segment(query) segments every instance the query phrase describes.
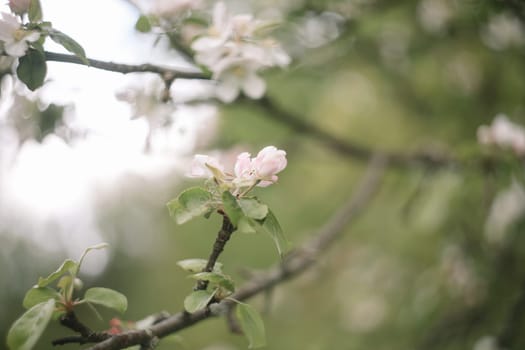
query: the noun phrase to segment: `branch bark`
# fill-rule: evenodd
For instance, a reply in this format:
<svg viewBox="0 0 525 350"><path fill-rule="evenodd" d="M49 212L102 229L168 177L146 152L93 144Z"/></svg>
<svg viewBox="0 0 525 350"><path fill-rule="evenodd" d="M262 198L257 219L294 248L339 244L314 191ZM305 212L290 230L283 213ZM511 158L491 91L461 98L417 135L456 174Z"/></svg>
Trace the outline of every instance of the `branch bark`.
<svg viewBox="0 0 525 350"><path fill-rule="evenodd" d="M235 292L232 298L238 300L245 300L284 282L298 275L316 262L316 260L337 238L341 236L348 224L352 222L362 209L370 202L380 185L388 159L378 155L373 157L360 185L350 200L341 207L324 226L319 229L310 240L303 247L292 252L286 256L282 263L272 268L262 275L254 277ZM207 308L191 314L183 311L169 317L145 330L138 330L116 335L89 348L91 350L112 350L123 349L130 346L146 343L155 337L162 338L198 323L215 315ZM230 309L234 305L234 301L226 299L218 304Z"/></svg>
<svg viewBox="0 0 525 350"><path fill-rule="evenodd" d="M221 229L218 234L214 244L213 249L211 253L206 266L202 272L212 272L218 258L222 252L232 233L234 232L235 228L230 220L227 215L223 213L223 221ZM205 290L208 285L208 281L198 281L195 290Z"/></svg>
<svg viewBox="0 0 525 350"><path fill-rule="evenodd" d="M210 76L198 71L188 71L158 66L159 65L147 64L133 65L97 60L88 58L89 66L94 68L123 74L147 72L159 74L164 80L172 80L177 78L186 79L194 79L209 80ZM85 65L79 58L73 55L45 51L45 56L47 61L51 61L76 64Z"/></svg>

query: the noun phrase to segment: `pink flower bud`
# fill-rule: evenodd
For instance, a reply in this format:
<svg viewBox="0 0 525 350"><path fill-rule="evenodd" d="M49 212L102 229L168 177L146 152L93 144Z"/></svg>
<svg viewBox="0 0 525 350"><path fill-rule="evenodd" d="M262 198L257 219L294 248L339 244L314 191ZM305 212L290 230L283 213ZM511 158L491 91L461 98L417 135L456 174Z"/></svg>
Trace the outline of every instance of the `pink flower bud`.
<svg viewBox="0 0 525 350"><path fill-rule="evenodd" d="M278 173L282 171L287 165L286 152L283 150L279 150L273 146L267 146L258 153L257 157L253 159L253 167L255 171L257 178L274 182L274 176Z"/></svg>
<svg viewBox="0 0 525 350"><path fill-rule="evenodd" d="M237 160L234 166L234 172L236 177L240 178L244 178L250 176L252 172L252 166L250 157L250 153L246 152L243 152L237 156Z"/></svg>
<svg viewBox="0 0 525 350"><path fill-rule="evenodd" d="M28 12L30 5L31 0L9 0L8 4L12 12L18 15L22 15Z"/></svg>

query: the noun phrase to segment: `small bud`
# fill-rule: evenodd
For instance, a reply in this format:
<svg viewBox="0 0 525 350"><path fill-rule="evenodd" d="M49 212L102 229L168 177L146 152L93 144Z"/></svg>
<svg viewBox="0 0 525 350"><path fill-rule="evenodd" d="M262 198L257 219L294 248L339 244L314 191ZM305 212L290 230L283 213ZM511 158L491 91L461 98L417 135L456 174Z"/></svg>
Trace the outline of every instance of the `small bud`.
<svg viewBox="0 0 525 350"><path fill-rule="evenodd" d="M75 278L74 281L74 286L75 290L81 290L83 288L83 284L82 280L78 279L80 278Z"/></svg>
<svg viewBox="0 0 525 350"><path fill-rule="evenodd" d="M18 15L22 15L27 13L29 10L31 0L9 0L8 4L12 12Z"/></svg>
<svg viewBox="0 0 525 350"><path fill-rule="evenodd" d="M120 319L118 318L113 318L109 321L110 327L112 327L117 328L121 326L122 323Z"/></svg>

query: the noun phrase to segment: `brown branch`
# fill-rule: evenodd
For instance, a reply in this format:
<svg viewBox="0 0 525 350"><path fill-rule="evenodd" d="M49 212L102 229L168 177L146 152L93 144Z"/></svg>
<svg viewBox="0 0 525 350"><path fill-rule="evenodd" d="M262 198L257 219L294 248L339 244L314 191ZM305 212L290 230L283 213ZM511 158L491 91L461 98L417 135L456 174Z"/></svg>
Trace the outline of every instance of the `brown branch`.
<svg viewBox="0 0 525 350"><path fill-rule="evenodd" d="M295 131L309 136L341 155L362 161L367 161L374 153L382 153L387 159L389 164L396 166L422 165L426 167L451 167L460 165L459 161L450 156L442 154L426 152L408 153L399 153L375 150L356 143L352 143L341 139L323 130L299 116L284 109L267 96L257 100L244 98L243 101L248 104L253 105L261 109L265 112L266 117L286 125Z"/></svg>
<svg viewBox="0 0 525 350"><path fill-rule="evenodd" d="M176 78L187 79L194 79L209 80L211 76L201 73L203 72L190 71L186 71L164 67L151 64L145 64L135 65L116 63L91 59L88 58L89 66L95 68L103 70L125 74L134 73L147 72L159 74L165 80L172 80ZM85 65L78 57L73 55L50 52L46 51L45 56L47 61L52 61Z"/></svg>
<svg viewBox="0 0 525 350"><path fill-rule="evenodd" d="M203 272L212 272L219 256L222 252L232 233L234 232L235 228L230 220L226 214L222 214L223 216L223 221L221 229L218 233L217 237L213 246L213 249L211 253L206 266L203 270ZM208 282L206 281L198 281L195 290L203 290L207 288Z"/></svg>
<svg viewBox="0 0 525 350"><path fill-rule="evenodd" d="M107 333L103 332L94 332L89 328L79 321L76 315L73 311L70 311L60 317L60 321L61 325L74 331L80 334L80 336L71 336L58 339L52 341L52 345L62 345L70 343L77 343L81 344L97 342L101 342L111 337L111 335Z"/></svg>
<svg viewBox="0 0 525 350"><path fill-rule="evenodd" d="M232 295L232 299L245 300L286 281L296 276L315 263L317 257L327 249L335 239L341 236L345 228L371 200L379 187L387 162L385 156L374 156L363 179L357 191L346 204L341 207L324 226L315 233L313 238L301 248L290 253L282 262L262 275L258 275L248 282ZM198 323L215 315L207 308L191 314L180 312L152 326L146 330L139 330L127 332L112 337L89 348L91 350L116 350L139 344L144 344L154 337L162 338ZM230 309L235 303L231 300L227 299L218 304Z"/></svg>

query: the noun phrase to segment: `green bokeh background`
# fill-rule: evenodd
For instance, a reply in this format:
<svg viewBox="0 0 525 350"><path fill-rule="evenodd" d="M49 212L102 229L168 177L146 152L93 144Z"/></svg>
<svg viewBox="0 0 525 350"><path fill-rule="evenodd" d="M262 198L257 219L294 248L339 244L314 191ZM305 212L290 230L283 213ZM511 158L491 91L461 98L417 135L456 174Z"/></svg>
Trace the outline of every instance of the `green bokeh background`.
<svg viewBox="0 0 525 350"><path fill-rule="evenodd" d="M523 216L506 229L503 241L496 245L486 241L485 224L495 194L515 181L523 182L522 163L507 154L480 147L475 137L478 126L490 123L496 114L503 113L516 123L525 123L525 44L511 44L495 51L482 40L484 30L493 17L505 14L517 20L525 32L525 8L520 1L376 1L314 1L293 6L307 11L339 11L348 19L339 38L323 47L306 50L288 70L267 73L268 94L279 106L341 139L378 149L402 152L427 151L454 155L463 160L474 160L489 153L507 160L487 170L474 165L467 167L425 168L417 165L390 169L376 198L310 271L249 302L263 310L269 349L385 349L473 349L482 337L503 337L510 332L509 349L522 349L525 345L525 305L518 304L525 292ZM148 185L138 180L112 208L103 210L101 228L112 233L111 260L103 275L85 280L86 286L106 286L126 293L130 307L123 319L135 320L157 311L177 312L194 284L174 263L189 257L207 257L220 224L219 218L199 219L178 227L170 219L164 204L192 181L181 184L179 177L165 179L168 190L150 197L146 191L135 190ZM256 192L276 213L292 246L298 246L327 221L356 188L367 164L337 153L325 145L268 116L260 109L246 103L221 108L220 131L212 147L224 149L241 144L253 153L269 143L287 151L289 164L276 185ZM59 264L63 257L40 257L33 246L6 241L13 249L8 261L0 262L4 293L4 313L0 320L0 334L3 338L11 322L24 311L21 305L24 290ZM262 270L278 262L278 256L269 236L235 234L219 261L240 285L246 270ZM222 318L205 321L161 342L158 349L223 349L244 349L248 345L243 337L231 334ZM440 31L427 31L419 14L424 3L441 3L451 7L452 15ZM103 310L104 321L97 320L86 308L78 314L94 329L105 329L112 313ZM53 323L36 348L50 349L49 340L69 333ZM129 253L135 242L149 246L145 254ZM7 268L20 270L16 281L4 280ZM129 234L127 227L144 226L145 232ZM283 29L283 38L296 21L292 18Z"/></svg>

